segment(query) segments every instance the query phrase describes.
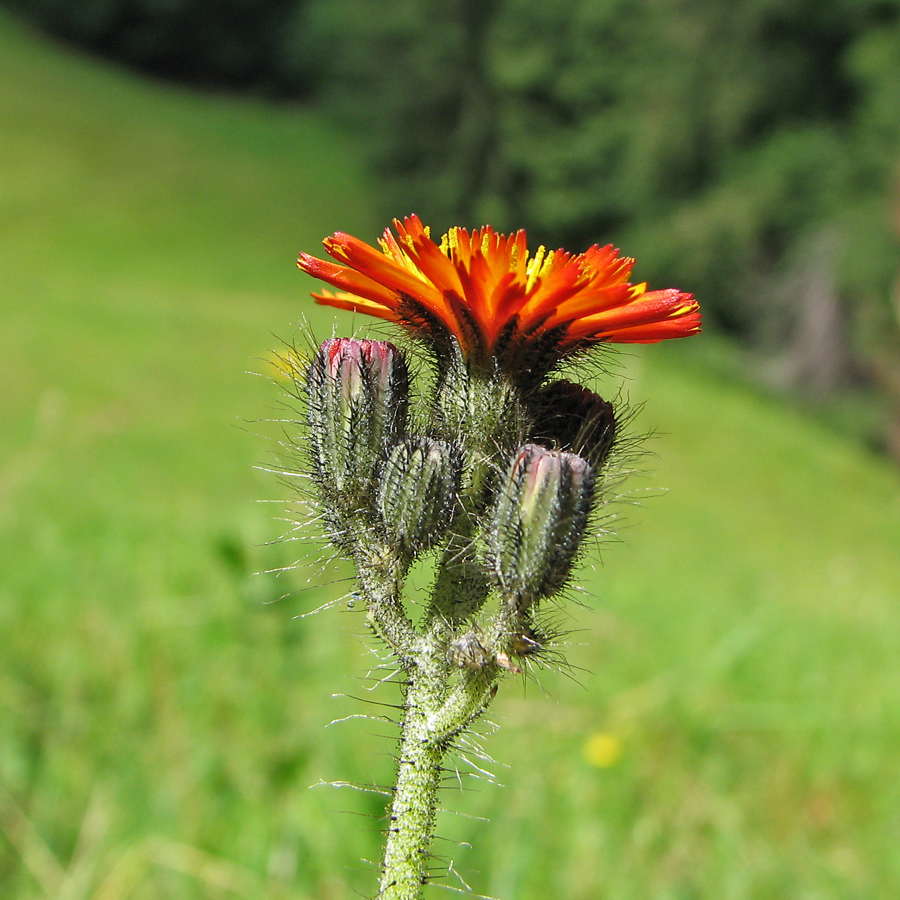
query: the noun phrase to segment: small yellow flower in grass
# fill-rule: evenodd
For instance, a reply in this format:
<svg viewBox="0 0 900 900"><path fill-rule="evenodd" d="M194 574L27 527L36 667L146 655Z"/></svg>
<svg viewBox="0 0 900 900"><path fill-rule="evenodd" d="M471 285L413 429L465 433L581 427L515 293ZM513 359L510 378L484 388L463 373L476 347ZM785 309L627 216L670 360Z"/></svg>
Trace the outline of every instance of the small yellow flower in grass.
<svg viewBox="0 0 900 900"><path fill-rule="evenodd" d="M598 768L609 768L615 766L620 760L623 754L623 748L621 740L615 735L608 732L597 731L588 737L583 749L584 757L588 763Z"/></svg>
<svg viewBox="0 0 900 900"><path fill-rule="evenodd" d="M277 350L267 350L262 358L270 369L269 375L280 380L293 381L305 369L305 365L298 357L295 351L291 348L284 348Z"/></svg>

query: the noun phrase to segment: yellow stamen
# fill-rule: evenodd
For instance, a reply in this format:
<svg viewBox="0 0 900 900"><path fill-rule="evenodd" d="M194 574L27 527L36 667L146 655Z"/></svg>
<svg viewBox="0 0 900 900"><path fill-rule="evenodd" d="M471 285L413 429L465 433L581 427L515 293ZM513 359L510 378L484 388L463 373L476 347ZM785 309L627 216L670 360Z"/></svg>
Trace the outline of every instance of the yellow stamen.
<svg viewBox="0 0 900 900"><path fill-rule="evenodd" d="M526 284L526 292L530 292L537 282L544 274L546 249L544 245L540 245L537 249L534 256L528 264L526 268L527 279ZM552 251L547 258L546 263L549 263L552 259L553 255Z"/></svg>
<svg viewBox="0 0 900 900"><path fill-rule="evenodd" d="M555 259L556 251L550 251L547 255L545 260L541 268L540 274L541 278L545 277L549 272Z"/></svg>
<svg viewBox="0 0 900 900"><path fill-rule="evenodd" d="M447 233L442 236L440 248L443 253L452 259L456 256L458 249L458 227L452 227Z"/></svg>
<svg viewBox="0 0 900 900"><path fill-rule="evenodd" d="M425 278L420 268L400 246L400 251L399 258L395 257L393 250L387 240L379 237L378 241L381 249L385 256L397 263L405 267L408 271L425 280ZM410 250L414 249L414 243L411 237L405 242Z"/></svg>

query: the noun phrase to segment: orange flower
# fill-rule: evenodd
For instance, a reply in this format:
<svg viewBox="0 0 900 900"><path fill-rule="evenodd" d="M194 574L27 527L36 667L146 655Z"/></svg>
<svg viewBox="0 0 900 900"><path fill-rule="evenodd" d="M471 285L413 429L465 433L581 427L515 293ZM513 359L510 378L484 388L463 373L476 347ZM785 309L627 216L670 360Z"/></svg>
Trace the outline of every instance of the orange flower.
<svg viewBox="0 0 900 900"><path fill-rule="evenodd" d="M695 334L701 329L699 306L692 296L674 289L648 291L646 284L627 283L635 260L619 256L615 247L595 245L580 255L539 247L530 259L523 229L511 235L498 234L489 226L469 232L454 227L437 245L416 215L393 222L397 237L387 228L378 249L341 231L324 240L325 249L337 264L300 253L298 267L338 289L313 295L317 302L398 322L417 335L433 338L441 346L454 337L466 359L485 362L494 357L504 366L531 366L542 360L549 365L572 352L603 342L646 343Z"/></svg>

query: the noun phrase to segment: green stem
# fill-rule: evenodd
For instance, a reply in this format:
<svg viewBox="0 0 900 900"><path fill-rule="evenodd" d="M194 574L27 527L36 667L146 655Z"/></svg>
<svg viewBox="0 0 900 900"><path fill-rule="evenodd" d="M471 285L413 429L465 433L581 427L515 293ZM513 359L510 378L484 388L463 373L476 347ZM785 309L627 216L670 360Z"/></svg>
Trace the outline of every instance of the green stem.
<svg viewBox="0 0 900 900"><path fill-rule="evenodd" d="M411 674L406 690L406 698L396 785L389 813L390 823L384 852L379 900L419 900L428 874L427 865L434 832L437 795L441 779L443 759L450 742L445 737L435 736L429 727L429 709L435 706L439 698L434 696L436 685L429 687L425 678Z"/></svg>
<svg viewBox="0 0 900 900"><path fill-rule="evenodd" d="M455 738L483 712L495 694L496 667L483 672L466 676L448 694L446 674L416 670L410 672L406 688L396 786L389 812L389 827L383 859L379 900L420 900L428 874L428 861L435 828L437 796L443 772L444 759Z"/></svg>
<svg viewBox="0 0 900 900"><path fill-rule="evenodd" d="M491 586L474 549L486 495L485 486L497 456L520 441L518 403L514 390L494 373L468 372L461 359L457 377L444 384L439 401L439 415L450 441L465 433L469 465L462 482L461 503L453 524L454 535L445 550L427 608L418 629L413 626L402 606L400 587L406 570L372 563L391 558L387 548L359 557L362 587L368 598L372 624L396 653L407 677L396 784L389 810L389 825L382 864L379 900L420 900L427 877L435 826L437 800L445 757L456 738L483 712L495 694L499 668L493 662L476 671L460 671L447 660L450 643L473 620L489 596Z"/></svg>

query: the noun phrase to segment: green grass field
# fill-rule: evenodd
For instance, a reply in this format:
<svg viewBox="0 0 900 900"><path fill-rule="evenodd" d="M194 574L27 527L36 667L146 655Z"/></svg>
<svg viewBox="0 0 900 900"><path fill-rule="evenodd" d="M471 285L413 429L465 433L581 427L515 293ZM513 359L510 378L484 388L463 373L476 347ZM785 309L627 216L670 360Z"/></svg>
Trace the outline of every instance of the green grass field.
<svg viewBox="0 0 900 900"><path fill-rule="evenodd" d="M387 710L352 698L392 702L390 688L369 692L368 671L379 662L366 648L363 614L345 607L296 618L348 590L346 567L319 572L320 546L311 542L276 543L286 491L274 475L253 468L272 464L281 400L261 358L308 317L320 338L355 324L312 305L293 258L336 228L375 237L373 187L365 183L353 141L310 113L164 87L39 41L3 16L0 25L0 603L0 897L14 900L348 899L373 892L384 798L318 782L384 783L390 778L393 727L376 719L331 720ZM606 543L582 578L586 591L567 622L574 679L555 672L504 686L490 716L501 728L487 740L501 787L473 780L468 791L448 794L438 850L475 892L509 900L894 900L900 892L900 479L885 462L817 423L742 386L686 341L627 355L604 387L647 403L635 427L658 431L625 498L611 507L622 542ZM299 562L282 576L252 574Z"/></svg>

